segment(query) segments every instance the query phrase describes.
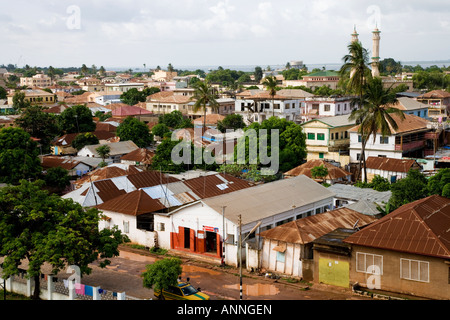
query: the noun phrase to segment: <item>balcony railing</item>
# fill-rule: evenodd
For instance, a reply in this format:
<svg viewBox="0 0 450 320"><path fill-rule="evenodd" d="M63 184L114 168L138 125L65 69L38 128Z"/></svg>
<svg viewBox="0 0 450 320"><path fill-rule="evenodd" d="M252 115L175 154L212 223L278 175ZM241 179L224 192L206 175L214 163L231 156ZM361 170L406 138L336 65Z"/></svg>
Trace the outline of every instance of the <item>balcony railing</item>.
<svg viewBox="0 0 450 320"><path fill-rule="evenodd" d="M412 141L414 142L405 143L398 145L397 143L395 146L395 150L398 151L407 151L415 149L419 149L425 146L425 141Z"/></svg>

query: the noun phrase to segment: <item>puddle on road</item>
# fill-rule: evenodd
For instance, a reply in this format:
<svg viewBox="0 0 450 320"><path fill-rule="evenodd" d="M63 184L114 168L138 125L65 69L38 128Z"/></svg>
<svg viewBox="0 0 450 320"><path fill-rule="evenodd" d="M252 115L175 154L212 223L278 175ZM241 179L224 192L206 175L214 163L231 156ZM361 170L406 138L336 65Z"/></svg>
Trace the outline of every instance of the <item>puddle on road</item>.
<svg viewBox="0 0 450 320"><path fill-rule="evenodd" d="M269 284L261 284L247 285L243 284L243 294L244 294L248 296L259 296L272 295L276 295L280 292L278 288L273 285ZM241 285L237 284L235 285L226 285L222 287L229 289L234 289L239 290L240 286Z"/></svg>

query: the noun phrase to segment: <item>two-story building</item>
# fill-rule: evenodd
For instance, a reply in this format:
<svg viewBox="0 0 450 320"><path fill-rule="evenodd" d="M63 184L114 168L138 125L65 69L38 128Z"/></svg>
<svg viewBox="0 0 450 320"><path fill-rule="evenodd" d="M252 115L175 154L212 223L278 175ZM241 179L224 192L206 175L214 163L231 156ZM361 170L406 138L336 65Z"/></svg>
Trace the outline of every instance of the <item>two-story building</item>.
<svg viewBox="0 0 450 320"><path fill-rule="evenodd" d="M301 108L301 113L300 117L302 122L306 122L316 118L325 117L330 117L350 114L354 109L358 107L358 103L352 104L353 97L349 96L341 97L322 97L314 96L312 97L307 97L304 102Z"/></svg>
<svg viewBox="0 0 450 320"><path fill-rule="evenodd" d="M349 115L340 115L342 116L330 117L325 117L314 119L302 124L301 125L306 135L307 161L317 159L322 159L333 160L340 163L342 167L346 165L350 162L349 154L350 138L348 131L355 126L355 120L349 120Z"/></svg>
<svg viewBox="0 0 450 320"><path fill-rule="evenodd" d="M20 86L33 87L46 88L52 85L52 81L51 78L44 74L37 74L31 77L21 77L20 80Z"/></svg>
<svg viewBox="0 0 450 320"><path fill-rule="evenodd" d="M440 117L444 122L447 118L449 113L450 105L450 93L443 90L433 90L417 97L416 100L420 102L429 106L428 113L429 117L437 121Z"/></svg>
<svg viewBox="0 0 450 320"><path fill-rule="evenodd" d="M385 157L397 159L402 159L403 157L418 158L422 158L425 154L425 150L430 147L428 142L429 138L427 134L432 130L428 125L428 121L424 119L414 115L405 114L405 119L402 121L398 115L392 113L392 118L396 121L398 128L395 130L391 128L391 136L382 136L381 132L377 133L375 139L372 134L367 141L365 152L366 159L369 157ZM362 140L359 130L359 126L356 126L349 130L350 142L350 162L358 162L361 156Z"/></svg>
<svg viewBox="0 0 450 320"><path fill-rule="evenodd" d="M236 95L235 108L235 114L240 114L243 118L245 123L248 124L255 122L261 123L265 120L273 116L290 121L295 121L300 114L301 99L295 99L289 96L278 94L271 96L268 91L256 90L248 90L243 93Z"/></svg>
<svg viewBox="0 0 450 320"><path fill-rule="evenodd" d="M32 104L36 104L45 105L55 104L57 102L54 94L43 90L38 89L34 88L36 89L29 89L21 90L25 95L24 101L28 101ZM8 105L13 105L13 98L15 94L15 92L11 92L7 97L8 103Z"/></svg>

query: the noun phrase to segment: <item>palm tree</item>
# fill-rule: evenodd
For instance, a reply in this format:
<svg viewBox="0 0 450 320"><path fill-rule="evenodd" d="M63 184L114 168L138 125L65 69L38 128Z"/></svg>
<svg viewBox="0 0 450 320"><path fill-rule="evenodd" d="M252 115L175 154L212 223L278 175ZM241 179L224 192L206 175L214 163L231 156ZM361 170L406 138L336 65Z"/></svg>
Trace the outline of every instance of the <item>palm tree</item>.
<svg viewBox="0 0 450 320"><path fill-rule="evenodd" d="M195 85L194 95L190 99L195 101L193 108L193 111L196 112L203 108L204 116L204 121L203 128L206 132L206 119L207 107L210 107L212 109L211 111L217 110L219 107L219 103L216 101L214 88L206 81L198 81Z"/></svg>
<svg viewBox="0 0 450 320"><path fill-rule="evenodd" d="M349 117L350 120L359 120L359 125L358 132L361 136L362 149L360 163L362 158L364 173L364 182L367 182L367 175L365 153L366 145L370 136L372 135L375 144L376 134L380 132L383 137L392 135L392 130L398 129L398 125L396 121L392 116L394 115L402 121L405 117L404 113L399 109L392 107L397 101L396 94L392 92L391 88L385 89L381 78L377 77L369 80L363 89L363 94L359 102L362 103L362 107L354 110Z"/></svg>
<svg viewBox="0 0 450 320"><path fill-rule="evenodd" d="M276 89L278 84L276 78L273 76L270 76L266 77L263 83L263 84L266 88L272 98L272 108L273 116L275 116L275 111L274 113L275 108L274 101L274 96L276 95L277 91Z"/></svg>
<svg viewBox="0 0 450 320"><path fill-rule="evenodd" d="M345 89L351 93L359 95L359 101L353 103L353 106L357 104L359 108L363 108L363 92L367 82L367 80L371 78L371 72L369 66L369 54L359 41L353 41L348 46L349 53L343 57L343 64L339 72L343 80L344 78L349 77L348 83ZM359 160L359 164L357 178L358 179L361 173L362 163L365 159L365 151L364 148L361 152L361 156ZM367 142L364 136L362 136L362 145L365 146ZM363 120L359 118L353 118L356 119L358 124Z"/></svg>

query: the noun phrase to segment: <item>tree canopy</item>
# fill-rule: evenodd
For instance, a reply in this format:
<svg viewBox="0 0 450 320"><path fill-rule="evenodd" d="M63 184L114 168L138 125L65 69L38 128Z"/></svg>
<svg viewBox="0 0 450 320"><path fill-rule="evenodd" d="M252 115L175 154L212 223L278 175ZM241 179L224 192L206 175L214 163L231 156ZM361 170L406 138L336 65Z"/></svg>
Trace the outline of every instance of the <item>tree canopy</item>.
<svg viewBox="0 0 450 320"><path fill-rule="evenodd" d="M63 111L58 118L58 123L60 130L68 134L69 133L92 132L96 130L96 123L94 122L92 113L90 109L84 105L76 105Z"/></svg>
<svg viewBox="0 0 450 320"><path fill-rule="evenodd" d="M154 263L146 266L146 271L142 274L143 278L143 286L147 288L152 288L156 291L166 289L170 286L174 286L178 284L178 279L182 272L181 259L177 258L165 258Z"/></svg>
<svg viewBox="0 0 450 320"><path fill-rule="evenodd" d="M138 147L143 148L149 146L153 141L153 136L150 132L149 127L144 123L133 117L127 117L118 127L116 133L118 137L120 137L121 141L133 141Z"/></svg>
<svg viewBox="0 0 450 320"><path fill-rule="evenodd" d="M39 150L35 141L31 139L30 135L20 128L9 127L0 129L0 182L13 184L17 184L22 179L35 179L40 173L42 169L40 161L38 157L39 153Z"/></svg>
<svg viewBox="0 0 450 320"><path fill-rule="evenodd" d="M42 265L47 262L52 268L53 273L56 274L67 266L75 265L80 268L81 276L91 272L90 263L99 260L100 266L104 267L110 263L109 259L119 254L118 245L129 240L116 228L99 230L98 225L101 213L95 208L84 208L79 204L70 199L63 199L56 195L50 195L42 189L44 181L29 182L25 180L21 180L18 186L0 189L0 249L0 255L6 256L3 263L3 277L6 278L19 273L18 267L23 260L28 259L28 276L33 277L35 281L34 299L39 299L39 279Z"/></svg>

